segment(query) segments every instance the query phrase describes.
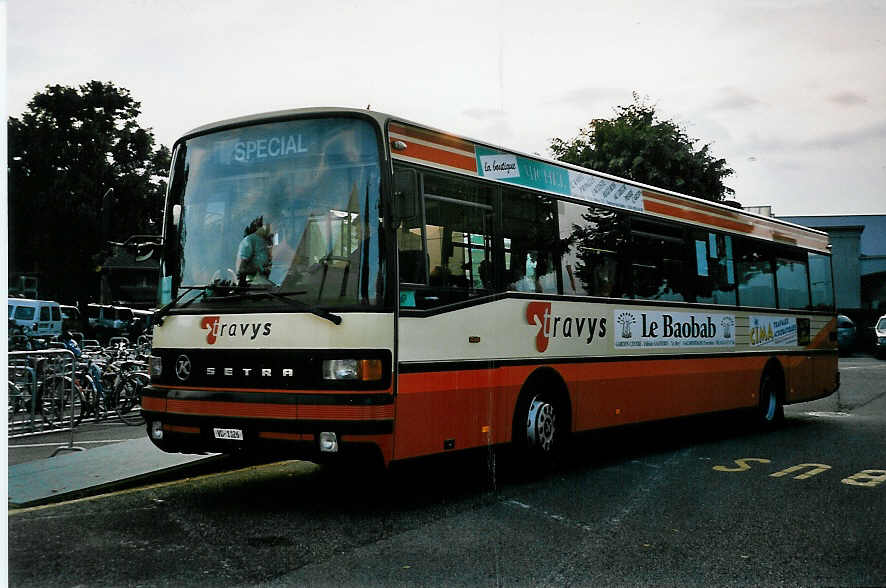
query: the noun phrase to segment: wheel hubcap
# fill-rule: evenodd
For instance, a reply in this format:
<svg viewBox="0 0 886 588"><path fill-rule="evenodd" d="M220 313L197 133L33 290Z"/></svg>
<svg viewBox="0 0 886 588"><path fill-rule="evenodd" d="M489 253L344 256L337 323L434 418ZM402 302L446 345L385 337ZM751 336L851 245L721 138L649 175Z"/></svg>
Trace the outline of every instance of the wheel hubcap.
<svg viewBox="0 0 886 588"><path fill-rule="evenodd" d="M527 439L530 447L540 449L545 452L549 452L552 448L556 429L556 418L553 405L537 398L532 401L530 407L527 422Z"/></svg>

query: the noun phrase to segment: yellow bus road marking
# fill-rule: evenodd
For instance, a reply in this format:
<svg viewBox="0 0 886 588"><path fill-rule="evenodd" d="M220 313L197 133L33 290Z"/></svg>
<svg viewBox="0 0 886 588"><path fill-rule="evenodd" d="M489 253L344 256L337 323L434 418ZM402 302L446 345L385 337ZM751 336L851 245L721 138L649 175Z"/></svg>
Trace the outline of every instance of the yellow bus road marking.
<svg viewBox="0 0 886 588"><path fill-rule="evenodd" d="M794 476L794 479L806 479L832 468L831 466L824 464L800 464L785 469L776 473L770 474L770 477L781 477L809 468L807 472Z"/></svg>
<svg viewBox="0 0 886 588"><path fill-rule="evenodd" d="M805 480L826 472L831 469L831 465L816 463L803 463L786 468L768 475L769 477L778 478L794 474L791 479L800 480ZM866 469L842 479L841 483L852 486L875 487L886 482L886 469ZM721 472L743 472L751 469L750 461L764 464L773 463L767 458L740 458L733 461L738 467L719 465L713 466L713 470Z"/></svg>
<svg viewBox="0 0 886 588"><path fill-rule="evenodd" d="M747 462L771 463L771 460L763 458L742 458L734 460L738 467L731 467L719 465L713 467L713 470L725 472L738 472L750 470L751 466Z"/></svg>

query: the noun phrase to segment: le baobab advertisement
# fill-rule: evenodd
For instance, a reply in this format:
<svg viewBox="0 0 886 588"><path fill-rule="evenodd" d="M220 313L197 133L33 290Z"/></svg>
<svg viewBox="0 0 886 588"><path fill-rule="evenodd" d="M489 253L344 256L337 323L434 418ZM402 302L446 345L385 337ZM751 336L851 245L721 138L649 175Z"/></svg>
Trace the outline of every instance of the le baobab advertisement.
<svg viewBox="0 0 886 588"><path fill-rule="evenodd" d="M614 318L615 348L653 348L724 346L735 346L735 315L712 313L671 312L656 310L640 310L614 309Z"/></svg>

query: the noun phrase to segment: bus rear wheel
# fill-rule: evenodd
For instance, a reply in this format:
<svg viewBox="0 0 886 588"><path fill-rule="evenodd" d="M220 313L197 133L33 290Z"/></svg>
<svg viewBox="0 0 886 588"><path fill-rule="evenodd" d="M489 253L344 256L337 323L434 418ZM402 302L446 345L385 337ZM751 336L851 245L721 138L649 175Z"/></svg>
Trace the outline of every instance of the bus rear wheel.
<svg viewBox="0 0 886 588"><path fill-rule="evenodd" d="M784 409L781 394L781 388L776 377L772 371L767 371L763 376L761 380L759 396L759 402L757 410L757 422L764 428L770 429L778 426L784 420Z"/></svg>

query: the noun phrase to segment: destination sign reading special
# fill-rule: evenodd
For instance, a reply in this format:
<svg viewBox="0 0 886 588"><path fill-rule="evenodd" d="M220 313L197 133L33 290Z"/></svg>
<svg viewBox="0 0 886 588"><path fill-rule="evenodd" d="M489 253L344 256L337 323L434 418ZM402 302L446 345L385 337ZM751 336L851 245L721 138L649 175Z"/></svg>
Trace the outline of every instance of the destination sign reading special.
<svg viewBox="0 0 886 588"><path fill-rule="evenodd" d="M302 133L292 133L252 138L244 140L227 140L216 143L215 148L219 161L226 164L237 163L251 163L266 160L295 157L309 152L307 140Z"/></svg>
<svg viewBox="0 0 886 588"><path fill-rule="evenodd" d="M615 309L613 317L615 338L614 342L615 348L658 348L724 346L735 346L735 315L718 314L699 312L673 312L654 310Z"/></svg>

